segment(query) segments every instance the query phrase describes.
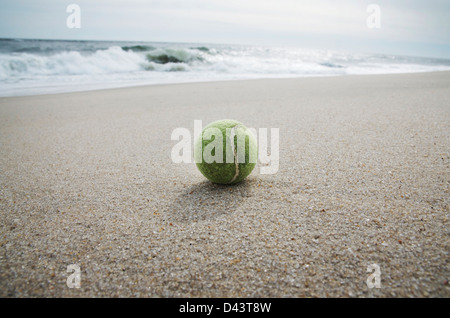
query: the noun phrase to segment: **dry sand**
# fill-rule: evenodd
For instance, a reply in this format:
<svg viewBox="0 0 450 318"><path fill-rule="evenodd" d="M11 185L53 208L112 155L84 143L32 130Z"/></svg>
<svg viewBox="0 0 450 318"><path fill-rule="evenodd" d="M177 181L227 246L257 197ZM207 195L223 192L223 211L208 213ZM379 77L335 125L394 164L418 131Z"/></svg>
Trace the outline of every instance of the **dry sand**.
<svg viewBox="0 0 450 318"><path fill-rule="evenodd" d="M434 73L219 82L139 87L75 93L0 99L0 296L5 297L114 297L402 297L450 297L449 226L450 72ZM260 175L258 167L241 185L219 186L206 181L193 164L173 164L170 157L171 149L177 142L170 139L172 131L179 126L193 130L194 120L201 119L204 124L222 118L234 118L253 128L280 128L280 169L276 175ZM381 288L367 288L367 266L375 263L380 267ZM69 288L66 283L70 263L81 268L81 289Z"/></svg>

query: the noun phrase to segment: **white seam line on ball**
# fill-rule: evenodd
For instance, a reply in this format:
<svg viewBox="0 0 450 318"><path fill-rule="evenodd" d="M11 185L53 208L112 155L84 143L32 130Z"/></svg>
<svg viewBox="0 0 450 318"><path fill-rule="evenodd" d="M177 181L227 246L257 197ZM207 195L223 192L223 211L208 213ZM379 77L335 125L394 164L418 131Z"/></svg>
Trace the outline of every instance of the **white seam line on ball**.
<svg viewBox="0 0 450 318"><path fill-rule="evenodd" d="M237 178L239 175L239 163L236 146L234 142L235 132L236 127L240 125L238 124L231 129L230 133L230 137L231 145L234 157L235 168L235 174L229 183L233 183Z"/></svg>

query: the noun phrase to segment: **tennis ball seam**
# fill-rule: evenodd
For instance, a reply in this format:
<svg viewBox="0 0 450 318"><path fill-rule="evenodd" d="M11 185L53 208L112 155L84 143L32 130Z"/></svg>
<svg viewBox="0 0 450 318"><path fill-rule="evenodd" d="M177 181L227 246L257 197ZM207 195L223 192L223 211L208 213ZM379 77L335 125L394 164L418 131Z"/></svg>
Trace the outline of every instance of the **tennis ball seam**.
<svg viewBox="0 0 450 318"><path fill-rule="evenodd" d="M235 166L235 174L232 179L227 183L231 183L235 181L239 175L239 162L237 156L237 152L234 141L235 134L235 130L238 125L239 127L239 124L237 124L237 125L231 128L230 135L230 140L233 153L234 160Z"/></svg>
<svg viewBox="0 0 450 318"><path fill-rule="evenodd" d="M230 139L233 153L235 166L235 174L232 179L227 183L229 184L233 183L239 176L240 172L239 167L239 159L238 154L234 140L235 134L236 136L235 131L236 129L241 126L244 127L244 125L240 123L237 124L231 128L230 135Z"/></svg>

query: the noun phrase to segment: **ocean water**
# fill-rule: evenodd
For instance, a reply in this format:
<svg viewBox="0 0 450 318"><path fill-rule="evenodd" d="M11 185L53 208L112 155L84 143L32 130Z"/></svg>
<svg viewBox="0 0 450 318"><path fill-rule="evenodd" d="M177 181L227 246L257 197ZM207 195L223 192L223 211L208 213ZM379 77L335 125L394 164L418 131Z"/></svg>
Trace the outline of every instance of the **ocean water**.
<svg viewBox="0 0 450 318"><path fill-rule="evenodd" d="M333 76L357 74L378 74L420 72L450 70L450 60L433 58L400 56L381 54L348 53L326 50L317 50L301 48L292 48L210 44L137 42L78 41L19 39L0 39L0 96L15 96L76 91L150 84L158 84L241 79L300 77L313 76Z"/></svg>

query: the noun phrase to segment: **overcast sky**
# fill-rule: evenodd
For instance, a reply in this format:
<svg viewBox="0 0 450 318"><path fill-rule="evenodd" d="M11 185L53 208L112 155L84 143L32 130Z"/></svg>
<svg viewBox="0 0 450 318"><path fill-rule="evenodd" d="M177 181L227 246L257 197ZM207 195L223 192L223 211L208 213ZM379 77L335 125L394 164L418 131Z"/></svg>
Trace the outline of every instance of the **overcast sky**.
<svg viewBox="0 0 450 318"><path fill-rule="evenodd" d="M23 38L109 40L217 43L228 43L303 47L314 48L441 57L450 58L450 0L291 0L80 0L0 0L0 37ZM69 29L65 23L69 15L66 11L67 6L73 3L78 4L81 9L81 29ZM368 4L378 4L380 11L380 28L369 28L366 22L371 13L367 12Z"/></svg>

